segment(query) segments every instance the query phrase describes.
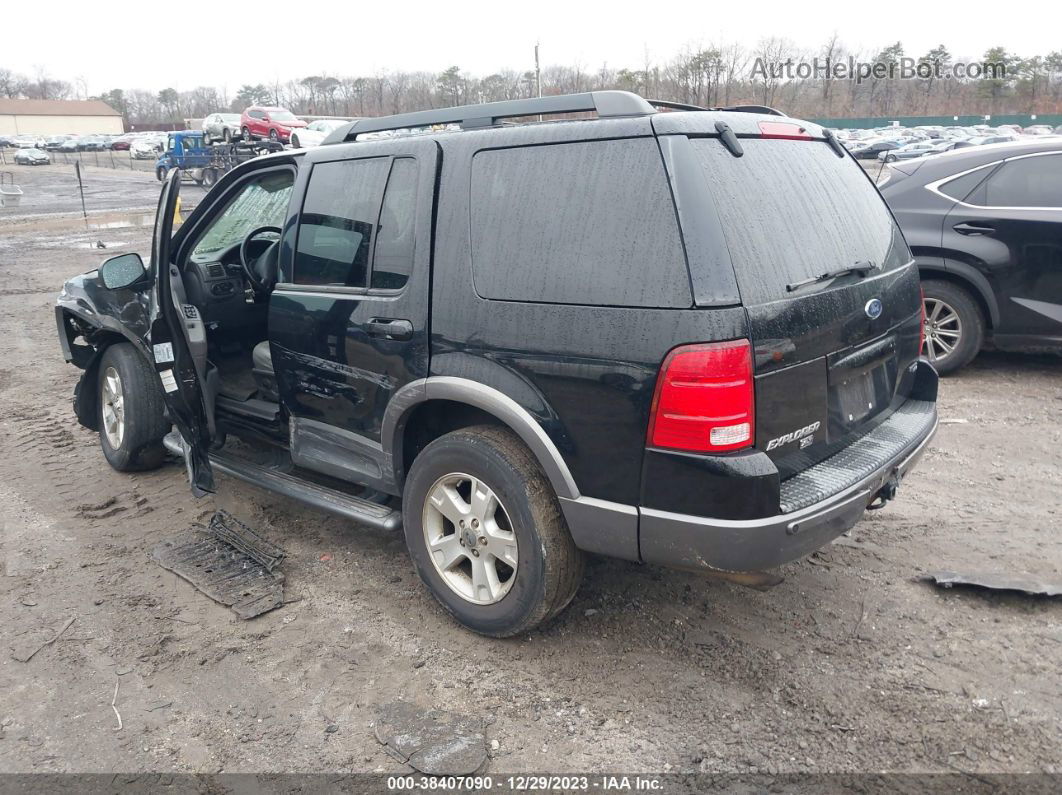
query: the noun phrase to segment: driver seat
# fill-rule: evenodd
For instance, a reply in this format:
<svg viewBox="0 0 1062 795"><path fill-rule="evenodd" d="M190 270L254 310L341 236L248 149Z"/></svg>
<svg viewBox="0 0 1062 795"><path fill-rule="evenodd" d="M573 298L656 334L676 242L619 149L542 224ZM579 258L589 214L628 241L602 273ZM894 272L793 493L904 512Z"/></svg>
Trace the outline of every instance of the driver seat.
<svg viewBox="0 0 1062 795"><path fill-rule="evenodd" d="M264 400L279 403L279 395L273 366L269 340L264 340L254 347L252 353L252 374L259 391L259 397Z"/></svg>

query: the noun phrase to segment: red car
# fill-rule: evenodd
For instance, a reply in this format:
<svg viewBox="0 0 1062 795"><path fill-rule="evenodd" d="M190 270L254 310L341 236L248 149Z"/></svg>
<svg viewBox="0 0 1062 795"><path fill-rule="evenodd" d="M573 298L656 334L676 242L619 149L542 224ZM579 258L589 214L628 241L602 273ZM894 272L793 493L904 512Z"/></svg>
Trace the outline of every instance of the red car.
<svg viewBox="0 0 1062 795"><path fill-rule="evenodd" d="M246 109L241 116L241 128L244 140L268 138L274 141L289 142L292 129L306 127L307 123L285 109L277 107L253 106Z"/></svg>

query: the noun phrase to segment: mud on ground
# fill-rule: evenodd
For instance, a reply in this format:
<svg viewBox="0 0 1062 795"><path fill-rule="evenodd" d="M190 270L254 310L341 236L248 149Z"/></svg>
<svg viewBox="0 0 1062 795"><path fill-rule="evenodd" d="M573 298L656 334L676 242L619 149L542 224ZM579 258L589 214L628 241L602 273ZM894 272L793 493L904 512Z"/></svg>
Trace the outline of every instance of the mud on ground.
<svg viewBox="0 0 1062 795"><path fill-rule="evenodd" d="M491 771L1053 771L1062 769L1062 602L938 589L912 580L927 570L999 570L1062 579L1062 358L986 355L941 387L941 431L893 504L869 516L839 543L784 569L785 583L765 593L678 572L594 558L573 605L552 624L525 637L500 642L471 635L444 616L415 577L400 536L369 530L227 479L217 499L193 500L179 465L129 477L108 469L95 435L75 424L69 399L78 374L60 356L52 308L62 280L124 250L147 250L149 232L115 208L152 209L157 185L126 173L118 184L100 185L95 230L75 216L0 215L0 511L4 568L0 588L0 771L401 771L375 740L370 726L376 706L399 699L483 717L495 741ZM228 510L289 551L284 567L290 605L243 623L148 558L153 545L210 516L217 506ZM66 176L42 168L21 178L67 206ZM23 664L11 655L51 638L71 617L76 620L59 639ZM111 707L116 680L121 728Z"/></svg>

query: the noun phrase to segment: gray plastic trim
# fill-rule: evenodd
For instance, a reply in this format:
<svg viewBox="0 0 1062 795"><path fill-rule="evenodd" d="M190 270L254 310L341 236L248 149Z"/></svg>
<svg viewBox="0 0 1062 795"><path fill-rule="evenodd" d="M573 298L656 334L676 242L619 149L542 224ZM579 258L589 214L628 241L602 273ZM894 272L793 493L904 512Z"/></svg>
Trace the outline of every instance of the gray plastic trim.
<svg viewBox="0 0 1062 795"><path fill-rule="evenodd" d="M405 418L412 407L426 400L449 400L478 408L496 417L517 434L533 453L542 467L558 497L576 499L580 498L580 492L559 450L534 417L514 400L497 389L469 379L450 376L431 376L406 384L391 397L381 427L381 440L384 452L397 463L400 459L395 446L401 435Z"/></svg>
<svg viewBox="0 0 1062 795"><path fill-rule="evenodd" d="M561 508L576 546L585 552L639 562L638 539L639 512L637 507L583 496L577 499L559 498Z"/></svg>

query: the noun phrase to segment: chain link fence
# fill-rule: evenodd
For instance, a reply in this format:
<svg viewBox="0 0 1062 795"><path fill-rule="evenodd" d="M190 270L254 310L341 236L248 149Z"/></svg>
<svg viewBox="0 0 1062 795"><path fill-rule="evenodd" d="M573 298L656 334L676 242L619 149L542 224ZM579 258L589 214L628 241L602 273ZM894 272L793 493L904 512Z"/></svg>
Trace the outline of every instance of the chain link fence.
<svg viewBox="0 0 1062 795"><path fill-rule="evenodd" d="M99 151L67 152L48 150L47 153L52 164L73 164L78 161L84 166L91 166L121 170L153 172L157 155L149 159L138 159L133 157L130 151L117 151L109 150ZM11 148L0 148L0 164L14 164L14 154L19 150Z"/></svg>

